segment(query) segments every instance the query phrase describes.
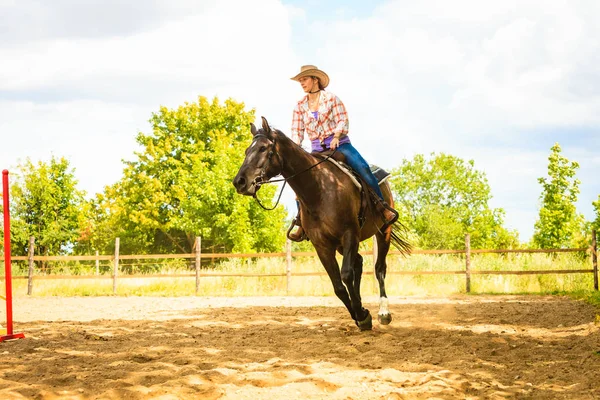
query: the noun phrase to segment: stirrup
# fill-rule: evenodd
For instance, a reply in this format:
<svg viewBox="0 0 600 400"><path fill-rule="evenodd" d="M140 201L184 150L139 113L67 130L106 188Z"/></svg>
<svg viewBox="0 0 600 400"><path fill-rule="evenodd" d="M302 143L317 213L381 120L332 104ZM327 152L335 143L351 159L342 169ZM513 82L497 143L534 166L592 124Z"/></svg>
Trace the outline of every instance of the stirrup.
<svg viewBox="0 0 600 400"><path fill-rule="evenodd" d="M289 240L297 242L301 242L305 240L309 240L303 228L300 223L299 216L295 217L287 231L286 236ZM292 233L291 231L295 228L293 227L297 226L302 230L302 234L298 237L291 237Z"/></svg>

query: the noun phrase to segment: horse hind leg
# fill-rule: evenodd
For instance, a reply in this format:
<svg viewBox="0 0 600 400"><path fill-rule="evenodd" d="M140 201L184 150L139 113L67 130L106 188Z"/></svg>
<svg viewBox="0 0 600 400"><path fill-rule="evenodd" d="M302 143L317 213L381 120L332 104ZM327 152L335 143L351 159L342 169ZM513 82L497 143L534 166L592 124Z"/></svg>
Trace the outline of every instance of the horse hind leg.
<svg viewBox="0 0 600 400"><path fill-rule="evenodd" d="M380 305L378 315L379 322L383 325L387 325L391 323L392 319L389 309L389 303L385 288L385 280L387 268L386 257L390 246L391 230L389 227L383 234L379 232L376 234L377 248L377 259L375 265L375 273L378 281L380 293Z"/></svg>

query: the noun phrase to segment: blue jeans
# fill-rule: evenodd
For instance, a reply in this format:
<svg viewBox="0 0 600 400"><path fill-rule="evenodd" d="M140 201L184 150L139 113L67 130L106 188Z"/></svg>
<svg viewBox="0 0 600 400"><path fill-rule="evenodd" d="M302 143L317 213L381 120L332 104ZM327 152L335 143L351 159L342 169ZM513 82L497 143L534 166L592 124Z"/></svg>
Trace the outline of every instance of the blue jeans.
<svg viewBox="0 0 600 400"><path fill-rule="evenodd" d="M383 195L379 186L377 180L371 171L369 165L356 149L349 143L341 144L337 149L337 151L345 156L347 164L359 174L372 188L379 197L383 200Z"/></svg>

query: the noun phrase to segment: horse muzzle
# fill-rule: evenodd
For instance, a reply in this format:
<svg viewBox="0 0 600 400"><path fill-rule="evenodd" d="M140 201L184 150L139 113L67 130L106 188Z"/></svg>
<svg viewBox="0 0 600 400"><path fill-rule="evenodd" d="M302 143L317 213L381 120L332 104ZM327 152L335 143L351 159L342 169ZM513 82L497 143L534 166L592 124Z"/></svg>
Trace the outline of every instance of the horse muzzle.
<svg viewBox="0 0 600 400"><path fill-rule="evenodd" d="M256 184L256 180L251 181L242 175L238 174L233 180L233 184L236 189L237 193L242 195L253 196L256 192L260 186Z"/></svg>

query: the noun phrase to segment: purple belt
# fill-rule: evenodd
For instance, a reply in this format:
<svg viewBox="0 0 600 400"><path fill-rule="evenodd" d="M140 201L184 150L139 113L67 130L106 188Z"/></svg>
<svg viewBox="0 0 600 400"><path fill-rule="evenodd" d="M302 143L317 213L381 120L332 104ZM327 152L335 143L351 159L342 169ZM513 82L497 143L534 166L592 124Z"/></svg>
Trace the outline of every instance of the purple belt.
<svg viewBox="0 0 600 400"><path fill-rule="evenodd" d="M312 151L315 152L322 152L329 149L330 148L330 144L334 137L334 135L329 135L331 136L326 137L323 142L325 146L325 148L323 148L323 147L320 140L318 139L312 140L311 143ZM340 138L339 143L340 144L350 143L350 139L349 139L348 135L344 135Z"/></svg>

